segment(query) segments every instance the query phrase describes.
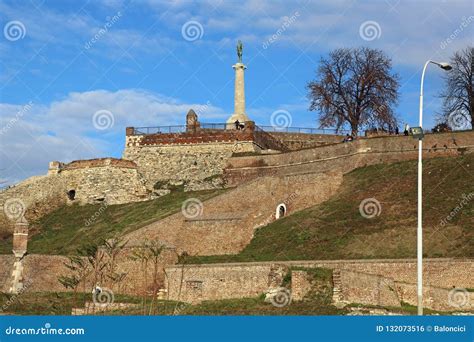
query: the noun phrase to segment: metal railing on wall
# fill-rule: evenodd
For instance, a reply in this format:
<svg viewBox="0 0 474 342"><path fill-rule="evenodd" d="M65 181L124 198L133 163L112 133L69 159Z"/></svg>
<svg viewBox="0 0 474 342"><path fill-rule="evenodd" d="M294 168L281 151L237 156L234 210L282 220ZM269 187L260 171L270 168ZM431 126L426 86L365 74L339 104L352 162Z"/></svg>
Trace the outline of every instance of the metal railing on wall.
<svg viewBox="0 0 474 342"><path fill-rule="evenodd" d="M134 135L160 134L180 133L184 133L188 130L186 125L174 125L170 126L166 126L146 127L134 127ZM198 129L205 130L224 130L228 127L226 123L201 123Z"/></svg>
<svg viewBox="0 0 474 342"><path fill-rule="evenodd" d="M277 133L279 132L288 133L311 134L323 134L342 135L351 134L352 130L346 130L326 129L318 128L296 127L288 127L266 126L259 126L263 130L267 132L273 132ZM359 131L357 135L363 135L364 131Z"/></svg>
<svg viewBox="0 0 474 342"><path fill-rule="evenodd" d="M288 133L311 134L343 135L352 134L350 130L325 129L301 127L288 127L266 126L255 126L264 132L273 133ZM143 127L134 127L134 135L164 134L179 133L184 133L188 130L186 125L173 125L169 126ZM200 130L225 130L230 128L229 125L234 128L232 124L222 123L201 123L199 127ZM358 132L358 136L362 136L365 132L362 131Z"/></svg>

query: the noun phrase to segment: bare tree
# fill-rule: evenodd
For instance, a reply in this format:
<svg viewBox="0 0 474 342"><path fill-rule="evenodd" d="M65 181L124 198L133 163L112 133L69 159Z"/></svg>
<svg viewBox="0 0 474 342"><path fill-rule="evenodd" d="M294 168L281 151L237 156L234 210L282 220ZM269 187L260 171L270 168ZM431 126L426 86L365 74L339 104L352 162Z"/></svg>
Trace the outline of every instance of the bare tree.
<svg viewBox="0 0 474 342"><path fill-rule="evenodd" d="M392 66L391 60L380 50L362 47L353 49L345 48L338 49L330 53L329 58L322 58L316 73L316 79L308 83L307 87L309 91L308 96L311 102L310 109L319 112L320 127L335 127L338 131L347 123L350 127L353 135L356 135L359 129L365 126L370 126L379 128L394 129L397 123L394 112L394 108L398 101L399 76L391 71Z"/></svg>
<svg viewBox="0 0 474 342"><path fill-rule="evenodd" d="M451 59L452 70L445 74L445 89L440 95L443 99L443 108L440 122L441 121L447 122L453 129L461 129L470 127L474 129L474 47L469 46L466 49L455 52Z"/></svg>

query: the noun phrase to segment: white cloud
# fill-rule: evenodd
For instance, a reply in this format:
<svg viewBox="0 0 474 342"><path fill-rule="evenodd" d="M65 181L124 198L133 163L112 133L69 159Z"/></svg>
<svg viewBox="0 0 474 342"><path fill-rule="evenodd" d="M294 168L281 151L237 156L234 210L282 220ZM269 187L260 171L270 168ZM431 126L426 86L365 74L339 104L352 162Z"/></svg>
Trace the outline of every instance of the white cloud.
<svg viewBox="0 0 474 342"><path fill-rule="evenodd" d="M163 55L178 48L189 48L190 44L181 37L181 25L190 20L197 20L204 27L204 36L195 46L217 49L221 44L234 45L237 38L244 39L244 43L255 46L261 50L261 45L280 28L287 18L298 12L299 16L285 31L272 47L277 54L279 49L297 46L297 50L308 50L308 54L325 53L337 47L365 45L382 49L395 58L393 63L417 66L431 56L447 57L454 51L472 42L474 31L474 21L470 23L446 49L440 49L440 44L456 30L464 19L473 15L472 3L468 1L430 1L429 5L411 1L382 1L356 2L349 0L279 2L255 0L238 2L217 0L197 2L182 1L170 2L152 0L126 4L119 0L104 0L97 13L81 11L77 13L59 12L43 4L40 12L25 6L11 6L0 3L0 10L8 18L22 21L26 25L28 41L35 50L50 40L59 49L82 49L84 44L91 39L106 22L105 16L114 16L119 10L123 15L89 52L95 55L101 55L113 60L127 48L139 61L141 55L150 56ZM370 42L365 41L359 37L359 26L367 20L378 22L382 30L380 38ZM143 27L127 25L141 17L145 11L151 16L145 18L148 24ZM7 57L14 45L4 41L0 46L0 52Z"/></svg>
<svg viewBox="0 0 474 342"><path fill-rule="evenodd" d="M307 50L309 54L325 53L335 48L351 46L367 46L382 49L394 59L394 63L417 67L430 57L447 58L456 50L472 43L474 32L474 21L467 26L446 49L440 49L441 42L452 34L466 18L474 15L471 1L430 1L429 5L411 1L381 1L359 2L345 0L278 2L255 0L249 0L240 2L224 1L204 1L193 5L189 1L171 6L167 3L149 1L150 9L158 14L167 11L166 20L170 28L176 27L191 19L200 21L204 28L205 36L201 43L212 47L223 41L222 36L229 38L226 42L234 45L236 38L249 37L244 43L255 44L258 48L281 27L287 18L298 12L298 17L284 32L272 48L276 54L280 48L294 48L293 43L300 50ZM366 21L376 21L382 29L381 38L368 42L359 37L359 26Z"/></svg>
<svg viewBox="0 0 474 342"><path fill-rule="evenodd" d="M33 104L26 111L23 106L2 103L0 107L0 178L7 179L11 183L30 176L45 173L49 161L56 160L67 162L72 160L110 156L121 157L126 126L184 125L186 112L193 107L203 121L223 121L228 115L221 109L211 104L184 103L176 99L138 89L127 89L114 92L103 90L70 93L66 98L47 105ZM109 111L113 116L113 126L102 131L94 127L93 114L100 110Z"/></svg>

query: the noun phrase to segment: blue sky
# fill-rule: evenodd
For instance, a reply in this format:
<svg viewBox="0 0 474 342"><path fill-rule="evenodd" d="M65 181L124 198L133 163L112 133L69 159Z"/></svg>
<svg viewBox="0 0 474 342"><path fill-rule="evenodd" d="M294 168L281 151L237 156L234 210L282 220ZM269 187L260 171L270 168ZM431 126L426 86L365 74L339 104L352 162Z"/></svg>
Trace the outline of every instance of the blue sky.
<svg viewBox="0 0 474 342"><path fill-rule="evenodd" d="M308 110L305 85L313 78L319 59L335 48L364 46L382 49L393 60L394 70L401 76L400 103L396 110L401 122L416 123L418 112L419 79L424 61L428 59L445 60L456 51L474 42L474 1L338 1L198 1L91 1L1 0L0 5L0 23L3 33L0 39L0 180L9 184L33 175L46 173L48 161L57 160L66 162L77 159L111 156L120 157L123 149L125 126L182 125L188 108L195 108L203 122L223 122L233 111L233 71L231 67L236 60L235 45L238 38L244 42L244 63L249 67L246 71L246 95L248 115L260 125L270 125L270 115L277 110L286 110L291 114L292 126L317 127L317 114ZM434 67L428 71L425 86L425 126L433 126L440 102L436 96L442 86L442 71ZM104 127L93 120L97 111L106 112Z"/></svg>

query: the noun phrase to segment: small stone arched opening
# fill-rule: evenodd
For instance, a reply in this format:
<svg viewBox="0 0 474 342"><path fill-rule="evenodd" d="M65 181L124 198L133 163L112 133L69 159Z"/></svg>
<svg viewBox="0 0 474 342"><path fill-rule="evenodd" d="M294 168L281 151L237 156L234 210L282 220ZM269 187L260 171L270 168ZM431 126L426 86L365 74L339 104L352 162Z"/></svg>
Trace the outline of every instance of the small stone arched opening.
<svg viewBox="0 0 474 342"><path fill-rule="evenodd" d="M276 219L282 218L282 217L286 216L287 212L287 208L285 204L283 203L281 203L277 205L275 215Z"/></svg>
<svg viewBox="0 0 474 342"><path fill-rule="evenodd" d="M74 201L75 200L76 192L74 189L70 189L72 190L67 191L67 195L69 200L72 201Z"/></svg>

